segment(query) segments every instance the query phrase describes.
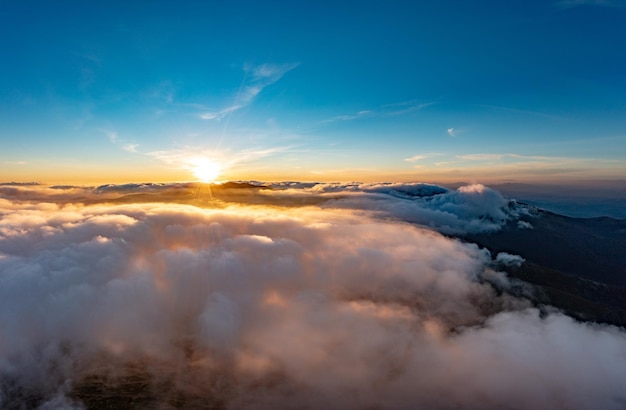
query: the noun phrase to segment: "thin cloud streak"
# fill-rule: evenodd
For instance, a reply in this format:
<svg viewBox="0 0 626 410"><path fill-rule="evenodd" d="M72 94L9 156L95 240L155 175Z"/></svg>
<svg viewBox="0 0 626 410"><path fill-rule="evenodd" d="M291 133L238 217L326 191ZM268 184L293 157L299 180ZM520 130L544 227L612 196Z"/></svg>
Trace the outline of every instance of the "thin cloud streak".
<svg viewBox="0 0 626 410"><path fill-rule="evenodd" d="M415 156L408 158L404 159L404 161L410 162L414 162L419 161L428 157L427 155L415 155Z"/></svg>
<svg viewBox="0 0 626 410"><path fill-rule="evenodd" d="M212 111L208 110L200 114L199 118L205 120L221 120L230 114L247 106L253 103L255 99L264 89L280 80L285 74L298 66L298 62L289 64L264 64L257 66L244 66L244 71L252 79L248 82L245 81L231 105L218 111Z"/></svg>
<svg viewBox="0 0 626 410"><path fill-rule="evenodd" d="M411 157L405 158L404 161L409 162L415 162L434 157L444 155L440 153L427 153L425 154L418 154Z"/></svg>
<svg viewBox="0 0 626 410"><path fill-rule="evenodd" d="M196 159L201 158L218 163L222 169L222 173L226 173L230 169L237 166L250 165L259 160L267 157L288 151L291 147L277 147L254 149L241 150L234 153L225 150L207 149L187 146L179 149L155 151L144 154L150 157L161 161L166 164L175 168L189 170L193 169Z"/></svg>
<svg viewBox="0 0 626 410"><path fill-rule="evenodd" d="M132 153L136 153L138 152L137 149L139 146L139 144L127 144L123 146L123 149L127 151Z"/></svg>
<svg viewBox="0 0 626 410"><path fill-rule="evenodd" d="M349 121L373 117L396 116L402 115L421 110L434 104L434 102L421 103L417 103L414 101L407 101L393 104L382 105L374 109L362 110L352 114L339 115L328 119L322 120L321 123L329 123L339 121Z"/></svg>
<svg viewBox="0 0 626 410"><path fill-rule="evenodd" d="M103 129L99 130L106 135L110 142L114 144L117 143L119 138L117 133L114 131Z"/></svg>
<svg viewBox="0 0 626 410"><path fill-rule="evenodd" d="M617 160L614 160L591 158L556 157L556 156L525 155L509 153L479 153L475 154L456 155L456 158L467 161L488 161L509 159L513 159L533 161L558 162L603 162L609 164L616 164L621 162Z"/></svg>
<svg viewBox="0 0 626 410"><path fill-rule="evenodd" d="M526 155L511 153L474 153L459 155L442 154L436 162L429 162L427 167L419 167L420 178L436 181L449 181L468 180L492 183L497 182L503 182L510 179L518 181L536 181L542 176L552 178L553 183L558 177L564 181L603 179L615 179L615 175L626 175L626 168L623 161L590 157L576 157L533 155ZM410 163L425 160L418 154L415 161L408 161L413 158L406 158L405 161Z"/></svg>
<svg viewBox="0 0 626 410"><path fill-rule="evenodd" d="M483 161L500 160L506 156L512 154L468 154L466 155L458 155L455 157L462 160L471 161Z"/></svg>
<svg viewBox="0 0 626 410"><path fill-rule="evenodd" d="M115 145L121 144L125 142L125 139L120 138L117 132L108 130L99 130L106 134L110 142ZM127 143L121 146L123 150L132 153L136 153L138 152L137 148L141 145L136 143Z"/></svg>

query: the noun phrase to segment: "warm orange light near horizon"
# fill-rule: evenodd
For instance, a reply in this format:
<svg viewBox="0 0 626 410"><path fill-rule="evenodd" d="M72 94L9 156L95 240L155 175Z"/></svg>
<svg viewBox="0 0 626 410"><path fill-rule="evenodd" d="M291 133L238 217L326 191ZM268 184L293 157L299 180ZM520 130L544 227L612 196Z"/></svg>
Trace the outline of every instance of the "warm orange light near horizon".
<svg viewBox="0 0 626 410"><path fill-rule="evenodd" d="M211 160L204 158L192 160L192 166L191 170L198 179L203 182L214 182L220 175L222 171L222 167L217 163Z"/></svg>

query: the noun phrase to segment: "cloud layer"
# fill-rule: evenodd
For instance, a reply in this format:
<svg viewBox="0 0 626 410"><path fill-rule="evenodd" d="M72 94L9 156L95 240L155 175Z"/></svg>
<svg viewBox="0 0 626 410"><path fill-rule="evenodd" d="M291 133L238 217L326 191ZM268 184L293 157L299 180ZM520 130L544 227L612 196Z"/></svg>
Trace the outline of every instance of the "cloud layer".
<svg viewBox="0 0 626 410"><path fill-rule="evenodd" d="M358 210L369 216L384 220L393 219L422 225L446 234L462 234L497 231L510 221L515 221L522 216L533 215L534 209L505 198L496 191L479 184L465 186L452 190L436 185L421 183L315 183L289 182L265 183L252 181L241 183L208 186L195 183L152 183L116 185L110 184L94 187L57 186L53 187L0 185L0 193L9 199L64 202L73 201L88 203L112 201L136 201L144 195L142 202L175 200L195 204L207 204L202 195L208 196L212 199L232 203L240 202L271 205L293 205L314 204L326 208L338 208ZM173 162L194 157L184 156L182 151L165 158ZM526 229L533 227L524 221Z"/></svg>
<svg viewBox="0 0 626 410"><path fill-rule="evenodd" d="M113 405L115 399L131 397L148 408L207 407L238 408L572 408L622 409L626 401L626 332L614 327L580 323L549 308L539 311L527 301L506 292L514 284L491 266L523 262L513 255L502 254L493 261L486 250L443 236L431 230L363 211L380 208L378 194L396 198L420 194L439 200L459 215L473 215L473 205L499 204L488 212L501 217L500 196L475 186L441 193L441 186L354 185L355 198L332 199L331 205L294 207L232 205L216 209L169 203L87 204L63 201L0 200L0 407L23 406L46 408L76 408ZM332 193L332 185L307 187L324 195ZM12 187L37 191L45 197L45 188ZM289 195L288 184L282 184L282 196Z"/></svg>
<svg viewBox="0 0 626 410"><path fill-rule="evenodd" d="M270 185L275 189L281 189L285 191L271 192L270 195L314 195L329 199L323 206L372 211L374 215L380 218L391 218L426 226L446 234L459 234L498 231L509 221L517 219L522 215L528 215L532 212L529 208L518 205L515 201L505 199L497 192L480 184L464 186L454 190L435 185L420 183L395 183L345 184L341 183L331 184L281 184Z"/></svg>

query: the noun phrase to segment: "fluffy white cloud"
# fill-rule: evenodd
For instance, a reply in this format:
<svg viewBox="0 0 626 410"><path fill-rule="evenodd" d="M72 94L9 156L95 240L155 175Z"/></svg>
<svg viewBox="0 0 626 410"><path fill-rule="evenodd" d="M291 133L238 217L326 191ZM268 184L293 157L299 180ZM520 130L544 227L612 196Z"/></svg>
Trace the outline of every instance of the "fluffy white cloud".
<svg viewBox="0 0 626 410"><path fill-rule="evenodd" d="M323 206L373 211L378 216L384 218L392 217L399 220L420 224L447 234L459 234L496 231L500 229L510 220L515 220L522 215L527 215L532 212L530 208L518 205L515 201L505 199L497 192L480 184L464 186L452 191L439 186L421 183L337 184L316 184L282 183L271 186L282 191L265 192L266 195L283 195L287 197L313 195L333 199L326 202Z"/></svg>
<svg viewBox="0 0 626 410"><path fill-rule="evenodd" d="M32 408L80 407L109 394L128 394L145 399L148 407L187 406L216 405L232 408L359 408L370 406L385 408L621 408L626 398L626 334L615 327L582 324L557 313L540 315L527 301L495 292L483 278L507 280L489 268L492 262L487 251L399 221L387 221L364 215L362 210L308 207L233 206L215 210L175 204L82 205L0 201L0 408L19 401ZM460 203L499 203L480 187L450 192L446 201L459 215L473 208ZM500 205L490 211L499 215ZM367 186L372 192L383 188Z"/></svg>

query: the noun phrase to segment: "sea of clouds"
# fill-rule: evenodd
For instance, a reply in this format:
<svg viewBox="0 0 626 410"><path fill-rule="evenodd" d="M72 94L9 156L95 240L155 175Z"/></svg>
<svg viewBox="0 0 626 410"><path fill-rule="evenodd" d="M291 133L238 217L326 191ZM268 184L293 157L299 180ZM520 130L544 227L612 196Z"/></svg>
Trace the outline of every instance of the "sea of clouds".
<svg viewBox="0 0 626 410"><path fill-rule="evenodd" d="M277 183L246 189L245 201L239 190L223 193L199 206L162 200L114 202L122 195L197 188L156 184L91 188L0 185L0 408L96 408L121 398L137 408L285 408L400 409L404 408L471 409L620 409L626 407L626 331L618 327L578 322L549 307L534 308L519 290L524 285L509 279L498 267L523 264L523 258L507 254L491 255L488 251L445 235L493 231L529 211L480 184L452 190L424 184L315 184ZM323 198L313 206L308 198Z"/></svg>

